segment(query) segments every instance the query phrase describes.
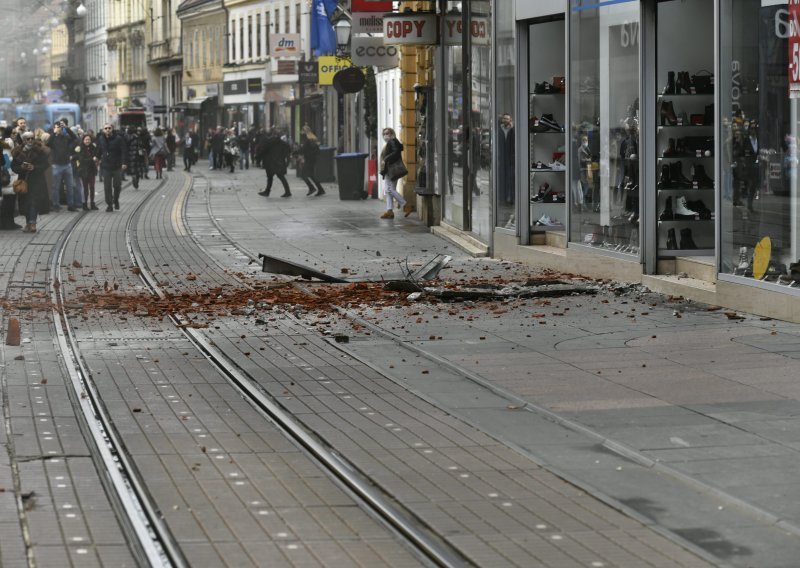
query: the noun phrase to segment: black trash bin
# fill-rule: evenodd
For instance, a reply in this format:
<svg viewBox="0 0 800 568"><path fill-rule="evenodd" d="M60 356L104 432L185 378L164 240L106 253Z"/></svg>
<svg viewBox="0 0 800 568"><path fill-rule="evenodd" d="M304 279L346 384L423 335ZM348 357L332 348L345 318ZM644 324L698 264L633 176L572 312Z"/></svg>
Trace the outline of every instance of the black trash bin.
<svg viewBox="0 0 800 568"><path fill-rule="evenodd" d="M337 175L340 200L355 200L367 198L367 193L364 188L365 174L365 161L369 154L362 153L348 153L336 155Z"/></svg>
<svg viewBox="0 0 800 568"><path fill-rule="evenodd" d="M319 152L315 169L315 173L318 180L322 183L331 183L336 181L334 169L334 163L335 147L320 146Z"/></svg>

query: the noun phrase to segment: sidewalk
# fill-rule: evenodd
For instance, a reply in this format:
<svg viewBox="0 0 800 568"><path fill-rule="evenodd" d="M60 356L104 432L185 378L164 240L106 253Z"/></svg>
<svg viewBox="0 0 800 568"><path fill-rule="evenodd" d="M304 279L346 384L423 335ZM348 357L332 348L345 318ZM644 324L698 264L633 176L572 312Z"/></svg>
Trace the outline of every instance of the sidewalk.
<svg viewBox="0 0 800 568"><path fill-rule="evenodd" d="M595 297L580 296L542 301L521 301L445 305L425 302L396 308L352 306L353 315L363 318L361 330L342 320L336 329L351 336L347 351L442 409L519 450L549 470L619 508L704 549L723 562L739 566L793 566L800 550L800 483L796 474L800 465L800 386L800 326L717 310L651 294L640 288L626 286L615 290L607 286ZM441 252L455 257L441 277L455 283L477 279L522 279L538 271L509 263L472 259L431 234L414 219L379 220L383 206L373 201L338 201L334 190L321 198L307 198L294 178L292 199L264 198L255 194L263 172L252 172L210 175L210 208L220 228L250 251L267 253L334 274L396 272L398 263L420 263Z"/></svg>

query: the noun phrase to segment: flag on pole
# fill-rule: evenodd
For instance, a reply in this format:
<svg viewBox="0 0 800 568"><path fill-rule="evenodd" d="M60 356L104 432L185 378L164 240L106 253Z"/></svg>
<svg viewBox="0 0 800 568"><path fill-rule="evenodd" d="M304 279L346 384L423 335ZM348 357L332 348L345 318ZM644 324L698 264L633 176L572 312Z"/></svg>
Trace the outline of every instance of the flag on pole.
<svg viewBox="0 0 800 568"><path fill-rule="evenodd" d="M338 5L338 0L313 0L312 4L311 21L311 48L317 56L324 55L334 55L336 52L336 38L334 29L331 21L331 17L335 11Z"/></svg>

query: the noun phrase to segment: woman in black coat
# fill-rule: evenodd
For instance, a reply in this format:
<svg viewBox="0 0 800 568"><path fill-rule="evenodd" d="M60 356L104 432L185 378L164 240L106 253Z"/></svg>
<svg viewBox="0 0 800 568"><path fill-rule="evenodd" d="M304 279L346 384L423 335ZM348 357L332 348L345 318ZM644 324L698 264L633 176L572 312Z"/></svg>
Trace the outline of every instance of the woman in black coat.
<svg viewBox="0 0 800 568"><path fill-rule="evenodd" d="M98 208L95 203L95 180L97 173L97 166L95 159L98 154L98 149L91 136L87 134L83 136L81 143L78 148L77 157L77 167L84 191L83 206L84 210L97 210Z"/></svg>
<svg viewBox="0 0 800 568"><path fill-rule="evenodd" d="M41 142L34 140L33 132L25 132L22 136L22 145L15 147L12 153L12 170L18 174L19 178L26 181L28 186L27 193L21 195L20 210L26 211L26 225L23 229L24 232L35 233L39 210L49 198L45 173L50 166L48 158Z"/></svg>
<svg viewBox="0 0 800 568"><path fill-rule="evenodd" d="M307 185L309 189L307 196L315 195L322 196L325 192L315 174L315 169L317 160L319 153L319 140L308 126L304 126L302 130L305 135L305 139L300 149L300 153L303 158L303 166L301 172L301 176Z"/></svg>
<svg viewBox="0 0 800 568"><path fill-rule="evenodd" d="M269 196L274 178L276 175L283 185L284 191L282 197L290 197L291 193L289 187L286 177L288 161L291 154L291 149L284 136L280 138L277 133L272 131L269 136L261 143L259 159L265 169L267 177L267 185L265 190L258 195Z"/></svg>

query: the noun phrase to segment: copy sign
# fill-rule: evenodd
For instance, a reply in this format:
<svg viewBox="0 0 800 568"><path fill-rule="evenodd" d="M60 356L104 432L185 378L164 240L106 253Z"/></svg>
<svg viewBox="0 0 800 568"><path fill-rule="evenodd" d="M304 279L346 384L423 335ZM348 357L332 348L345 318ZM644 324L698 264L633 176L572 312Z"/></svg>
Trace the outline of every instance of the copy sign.
<svg viewBox="0 0 800 568"><path fill-rule="evenodd" d="M788 40L789 56L789 66L788 70L789 80L789 98L800 98L800 0L789 0L788 5L789 17L789 36Z"/></svg>

